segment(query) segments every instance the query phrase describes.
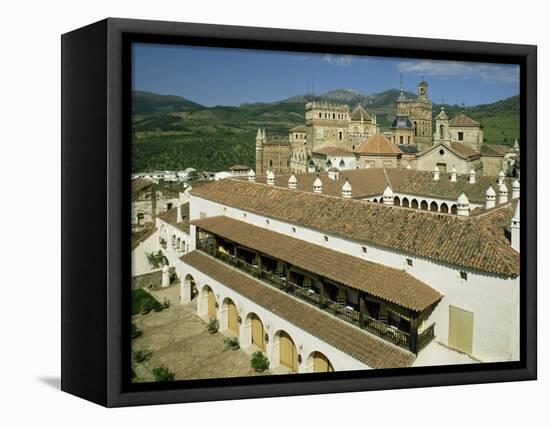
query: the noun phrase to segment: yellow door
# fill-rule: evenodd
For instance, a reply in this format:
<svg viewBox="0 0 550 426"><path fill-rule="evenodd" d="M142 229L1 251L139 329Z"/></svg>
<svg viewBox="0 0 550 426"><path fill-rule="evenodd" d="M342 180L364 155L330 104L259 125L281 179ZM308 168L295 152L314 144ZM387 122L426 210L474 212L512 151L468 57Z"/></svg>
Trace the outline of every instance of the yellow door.
<svg viewBox="0 0 550 426"><path fill-rule="evenodd" d="M284 365L290 368L297 373L298 367L297 352L296 347L288 334L283 331L280 336L280 364Z"/></svg>
<svg viewBox="0 0 550 426"><path fill-rule="evenodd" d="M448 344L467 353L472 353L473 345L473 313L454 306L449 306L449 333Z"/></svg>
<svg viewBox="0 0 550 426"><path fill-rule="evenodd" d="M252 315L252 343L257 346L260 350L265 352L265 338L263 325L260 319L256 315Z"/></svg>
<svg viewBox="0 0 550 426"><path fill-rule="evenodd" d="M212 290L210 289L209 289L207 294L208 304L208 316L213 317L215 318L216 316L215 296Z"/></svg>
<svg viewBox="0 0 550 426"><path fill-rule="evenodd" d="M237 334L239 334L238 314L236 306L232 301L228 301L228 309L227 313L228 317L228 328Z"/></svg>
<svg viewBox="0 0 550 426"><path fill-rule="evenodd" d="M330 372L334 371L333 366L325 355L319 352L316 352L314 356L313 365L313 371L316 372Z"/></svg>

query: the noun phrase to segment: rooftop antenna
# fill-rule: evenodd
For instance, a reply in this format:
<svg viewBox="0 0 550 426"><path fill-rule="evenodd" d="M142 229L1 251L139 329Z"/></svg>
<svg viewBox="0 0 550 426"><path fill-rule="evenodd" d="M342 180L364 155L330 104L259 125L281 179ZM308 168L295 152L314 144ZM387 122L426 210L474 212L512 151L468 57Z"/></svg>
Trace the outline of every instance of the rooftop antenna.
<svg viewBox="0 0 550 426"><path fill-rule="evenodd" d="M400 91L403 91L403 75L404 74L400 73Z"/></svg>

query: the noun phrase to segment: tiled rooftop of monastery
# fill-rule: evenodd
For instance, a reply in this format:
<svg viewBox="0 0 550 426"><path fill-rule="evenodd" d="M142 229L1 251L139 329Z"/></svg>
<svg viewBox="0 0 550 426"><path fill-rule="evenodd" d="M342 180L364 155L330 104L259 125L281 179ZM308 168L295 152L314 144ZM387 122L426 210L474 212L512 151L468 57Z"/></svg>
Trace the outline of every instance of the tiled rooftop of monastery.
<svg viewBox="0 0 550 426"><path fill-rule="evenodd" d="M253 301L264 308L323 341L356 359L374 368L397 368L411 366L415 359L414 354L343 321L337 320L331 315L324 312L280 291L270 287L251 277L205 254L195 250L185 255L180 258L183 262L195 268L232 289L246 298Z"/></svg>
<svg viewBox="0 0 550 426"><path fill-rule="evenodd" d="M463 267L516 278L519 273L519 255L511 246L505 235L504 225L509 226L517 202L508 203L479 216L465 217L380 204L332 196L285 188L235 179L226 179L193 189L192 195L275 219L315 229L325 233L368 243L401 252ZM401 169L399 176L389 176L403 188L414 185L414 181L408 181L409 176ZM380 169L371 177L383 183L389 170ZM344 180L340 179L337 183L340 192ZM305 175L299 175L298 186L303 179Z"/></svg>
<svg viewBox="0 0 550 426"><path fill-rule="evenodd" d="M158 214L158 218L184 232L189 233L189 203L186 203L181 206L183 218L181 222L177 222L177 208L170 209L165 212Z"/></svg>
<svg viewBox="0 0 550 426"><path fill-rule="evenodd" d="M363 291L386 301L417 312L423 311L440 300L442 295L435 290L410 275L404 271L368 261L295 238L291 237L224 216L217 216L194 221L193 224L211 233L228 239L236 243L289 263L302 269L322 276L336 282L355 289Z"/></svg>

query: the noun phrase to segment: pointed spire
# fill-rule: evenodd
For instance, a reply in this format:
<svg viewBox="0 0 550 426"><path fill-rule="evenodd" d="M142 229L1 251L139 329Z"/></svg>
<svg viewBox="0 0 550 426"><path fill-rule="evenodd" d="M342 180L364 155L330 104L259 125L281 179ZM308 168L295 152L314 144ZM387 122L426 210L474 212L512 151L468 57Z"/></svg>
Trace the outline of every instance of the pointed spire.
<svg viewBox="0 0 550 426"><path fill-rule="evenodd" d="M270 168L267 173L266 180L266 181L268 185L274 185L275 183L275 176L272 170Z"/></svg>
<svg viewBox="0 0 550 426"><path fill-rule="evenodd" d="M498 184L499 186L503 184L504 182L505 174L503 170L502 169L499 173L498 178Z"/></svg>
<svg viewBox="0 0 550 426"><path fill-rule="evenodd" d="M383 204L389 205L393 205L393 199L394 195L393 191L389 185L388 185L384 191L383 194Z"/></svg>
<svg viewBox="0 0 550 426"><path fill-rule="evenodd" d="M250 169L248 173L248 181L253 182L255 181L255 173L253 169Z"/></svg>
<svg viewBox="0 0 550 426"><path fill-rule="evenodd" d="M498 187L499 192L498 203L501 204L506 203L508 200L508 190L507 186L503 183Z"/></svg>

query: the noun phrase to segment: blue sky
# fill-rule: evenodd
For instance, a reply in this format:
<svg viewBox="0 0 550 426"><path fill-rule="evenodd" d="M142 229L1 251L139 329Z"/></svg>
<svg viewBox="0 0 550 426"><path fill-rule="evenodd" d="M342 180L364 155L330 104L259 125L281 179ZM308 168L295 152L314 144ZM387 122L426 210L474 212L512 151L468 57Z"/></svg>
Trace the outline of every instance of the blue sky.
<svg viewBox="0 0 550 426"><path fill-rule="evenodd" d="M460 104L473 105L493 102L519 93L519 66L512 65L355 56L301 53L150 44L133 44L133 89L163 94L178 95L206 106L225 105L238 105L245 103L278 101L295 95L307 93L312 78L315 93L319 94L336 89L352 89L364 94L378 93L393 88L399 88L400 75L403 75L404 89L416 93L416 85L424 75L429 84L429 98L436 103Z"/></svg>

